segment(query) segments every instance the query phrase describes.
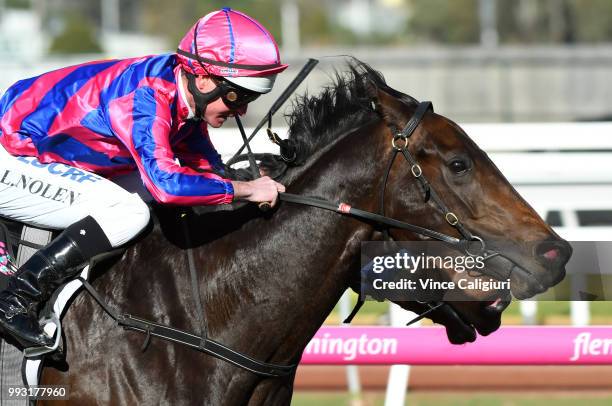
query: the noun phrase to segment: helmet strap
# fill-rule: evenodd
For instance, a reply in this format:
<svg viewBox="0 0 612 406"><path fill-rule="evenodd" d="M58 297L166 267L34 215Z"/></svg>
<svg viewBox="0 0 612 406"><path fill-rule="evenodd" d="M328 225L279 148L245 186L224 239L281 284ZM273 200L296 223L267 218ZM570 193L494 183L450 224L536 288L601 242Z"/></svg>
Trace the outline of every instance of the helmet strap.
<svg viewBox="0 0 612 406"><path fill-rule="evenodd" d="M188 89L194 99L195 105L195 120L201 120L206 110L208 104L221 97L223 90L218 86L214 87L216 88L206 93L201 92L197 87L195 81L196 77L193 73L185 72L188 82Z"/></svg>

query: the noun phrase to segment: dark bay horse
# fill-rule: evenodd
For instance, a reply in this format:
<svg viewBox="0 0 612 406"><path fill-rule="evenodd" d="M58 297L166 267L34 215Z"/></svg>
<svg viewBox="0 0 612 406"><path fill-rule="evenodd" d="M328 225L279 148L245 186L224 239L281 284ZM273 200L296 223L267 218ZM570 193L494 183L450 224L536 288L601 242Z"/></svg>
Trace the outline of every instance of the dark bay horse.
<svg viewBox="0 0 612 406"><path fill-rule="evenodd" d="M283 203L274 213L260 213L256 207L197 216L190 211L156 207L158 221L151 233L132 247L110 268L92 281L99 293L114 308L190 331L199 331L196 309L189 282L187 247L192 247L210 338L260 360L285 365L298 362L303 350L360 270L360 242L380 238L380 234L373 224L315 208ZM140 350L144 337L140 333L122 331L87 294L81 292L65 317L67 371L46 368L40 383L70 385L70 404L158 405L289 405L293 387L293 378L264 379L222 361L175 344L154 339L145 353ZM354 61L349 72L339 78L318 96L299 99L290 118L290 139L297 151L297 161L280 176L288 192L349 202L356 207L375 212L383 175L392 149L390 128L402 128L415 110L415 100L388 87L381 76L366 65ZM451 120L428 112L410 140L410 148L438 193L472 231L489 240L502 239L513 243L508 253L516 267L512 273L514 296L526 298L560 281L571 250L520 197L483 152ZM386 193L386 215L450 234L456 234L433 204L425 202L410 172L410 166L397 160L390 171ZM476 330L486 335L498 327L503 306L489 306L499 300L494 291L485 301L453 302L451 311L431 314L432 319L446 325L449 338L454 342L473 341ZM414 240L420 237L403 231L391 230L391 236L398 240ZM421 304L404 302L403 307L420 310ZM188 225L189 238L183 237L182 223Z"/></svg>

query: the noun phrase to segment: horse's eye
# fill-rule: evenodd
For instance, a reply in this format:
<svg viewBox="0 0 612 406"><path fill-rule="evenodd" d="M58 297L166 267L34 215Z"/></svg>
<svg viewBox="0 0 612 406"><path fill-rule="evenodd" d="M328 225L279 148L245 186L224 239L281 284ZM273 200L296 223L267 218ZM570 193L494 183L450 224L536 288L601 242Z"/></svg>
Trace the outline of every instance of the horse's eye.
<svg viewBox="0 0 612 406"><path fill-rule="evenodd" d="M449 169L453 172L457 174L460 174L466 172L469 168L468 169L468 165L464 160L458 159L453 159L448 165Z"/></svg>

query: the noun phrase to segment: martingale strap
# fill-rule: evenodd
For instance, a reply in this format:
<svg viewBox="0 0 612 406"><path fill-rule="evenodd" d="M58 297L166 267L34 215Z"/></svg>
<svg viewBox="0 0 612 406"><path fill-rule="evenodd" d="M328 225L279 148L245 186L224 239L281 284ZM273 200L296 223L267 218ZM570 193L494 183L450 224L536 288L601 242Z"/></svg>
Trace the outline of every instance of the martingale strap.
<svg viewBox="0 0 612 406"><path fill-rule="evenodd" d="M271 378L285 377L294 374L297 364L287 365L278 365L259 361L253 358L236 351L218 342L207 337L208 328L204 314L201 297L198 287L193 254L190 248L186 250L188 262L193 298L195 303L200 333L196 334L178 329L173 327L126 314L120 315L106 303L89 282L82 278L78 278L88 292L110 317L116 321L118 325L127 330L136 331L147 335L141 349L143 353L147 348L153 336L168 341L181 344L195 350L215 357L262 377ZM183 230L189 246L191 246L189 232L184 215L182 219Z"/></svg>
<svg viewBox="0 0 612 406"><path fill-rule="evenodd" d="M218 358L257 375L268 378L278 378L293 375L298 364L286 365L278 365L259 361L246 355L240 353L220 343L208 338L158 323L135 317L128 314L120 315L105 302L89 282L79 277L85 288L111 318L115 320L118 325L126 329L146 334L144 349L152 337L156 337L168 341L184 345L195 350Z"/></svg>

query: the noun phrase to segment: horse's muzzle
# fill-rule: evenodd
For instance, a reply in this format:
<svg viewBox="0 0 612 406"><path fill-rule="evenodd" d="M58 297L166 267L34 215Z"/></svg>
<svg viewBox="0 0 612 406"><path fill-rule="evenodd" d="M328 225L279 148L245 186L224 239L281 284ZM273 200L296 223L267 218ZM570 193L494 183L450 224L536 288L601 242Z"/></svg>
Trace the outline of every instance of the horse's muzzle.
<svg viewBox="0 0 612 406"><path fill-rule="evenodd" d="M568 242L560 239L552 239L550 240L545 240L534 243L531 252L531 257L534 261L515 261L515 265L512 269L510 275L511 281L511 289L514 296L519 300L526 299L543 292L561 282L565 276L565 266L571 257L572 249Z"/></svg>
<svg viewBox="0 0 612 406"><path fill-rule="evenodd" d="M566 240L557 240L555 241L546 241L542 242L535 247L534 255L542 266L550 271L547 274L550 280L544 280L544 282L548 287L553 286L560 282L563 278L565 274L565 266L569 260L573 251L571 246Z"/></svg>

